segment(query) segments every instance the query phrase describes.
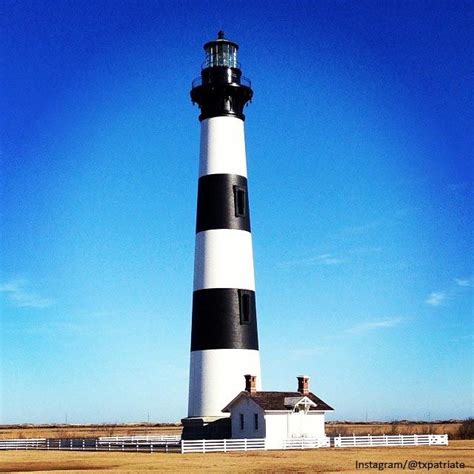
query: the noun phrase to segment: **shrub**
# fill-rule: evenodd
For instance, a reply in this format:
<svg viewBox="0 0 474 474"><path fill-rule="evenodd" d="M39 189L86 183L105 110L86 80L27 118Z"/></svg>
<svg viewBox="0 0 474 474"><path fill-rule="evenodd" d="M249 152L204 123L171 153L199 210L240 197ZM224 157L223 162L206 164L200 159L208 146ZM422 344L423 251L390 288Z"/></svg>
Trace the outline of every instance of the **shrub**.
<svg viewBox="0 0 474 474"><path fill-rule="evenodd" d="M463 421L463 422L459 429L459 438L462 439L474 439L474 418L471 417Z"/></svg>

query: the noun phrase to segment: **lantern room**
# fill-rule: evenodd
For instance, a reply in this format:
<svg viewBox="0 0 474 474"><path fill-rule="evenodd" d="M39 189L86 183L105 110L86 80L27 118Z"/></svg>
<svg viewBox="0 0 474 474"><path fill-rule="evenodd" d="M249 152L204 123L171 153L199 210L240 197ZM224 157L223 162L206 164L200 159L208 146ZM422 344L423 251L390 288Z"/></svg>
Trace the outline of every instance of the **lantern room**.
<svg viewBox="0 0 474 474"><path fill-rule="evenodd" d="M217 39L209 42L204 45L204 49L206 53L206 60L203 65L203 68L222 67L239 68L239 65L237 61L237 55L238 45L235 43L224 38L224 32L219 30Z"/></svg>

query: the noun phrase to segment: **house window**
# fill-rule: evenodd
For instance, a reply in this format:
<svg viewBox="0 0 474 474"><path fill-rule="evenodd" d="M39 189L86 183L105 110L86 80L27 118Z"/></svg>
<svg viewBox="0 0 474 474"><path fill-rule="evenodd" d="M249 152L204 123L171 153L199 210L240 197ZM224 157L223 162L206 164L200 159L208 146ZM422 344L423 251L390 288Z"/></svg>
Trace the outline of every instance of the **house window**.
<svg viewBox="0 0 474 474"><path fill-rule="evenodd" d="M259 420L258 413L255 413L254 416L254 422L255 430L258 430L259 426Z"/></svg>
<svg viewBox="0 0 474 474"><path fill-rule="evenodd" d="M239 294L240 316L240 324L249 324L251 320L252 306L252 292L244 290L239 290Z"/></svg>
<svg viewBox="0 0 474 474"><path fill-rule="evenodd" d="M240 429L243 430L244 428L244 414L240 414Z"/></svg>
<svg viewBox="0 0 474 474"><path fill-rule="evenodd" d="M246 217L246 189L240 186L233 186L234 192L235 215L237 217Z"/></svg>

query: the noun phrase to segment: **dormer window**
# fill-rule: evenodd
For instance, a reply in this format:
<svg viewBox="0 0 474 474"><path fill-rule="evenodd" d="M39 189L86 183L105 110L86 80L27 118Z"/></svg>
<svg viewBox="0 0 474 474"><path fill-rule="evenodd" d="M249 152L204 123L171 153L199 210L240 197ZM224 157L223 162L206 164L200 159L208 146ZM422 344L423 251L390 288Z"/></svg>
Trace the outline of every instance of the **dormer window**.
<svg viewBox="0 0 474 474"><path fill-rule="evenodd" d="M306 415L307 413L311 407L316 405L312 401L305 397L303 400L296 405L295 406L295 411L303 411Z"/></svg>
<svg viewBox="0 0 474 474"><path fill-rule="evenodd" d="M286 397L284 401L285 407L292 408L294 413L303 412L306 414L311 408L314 408L318 405L311 400L307 396L302 397Z"/></svg>

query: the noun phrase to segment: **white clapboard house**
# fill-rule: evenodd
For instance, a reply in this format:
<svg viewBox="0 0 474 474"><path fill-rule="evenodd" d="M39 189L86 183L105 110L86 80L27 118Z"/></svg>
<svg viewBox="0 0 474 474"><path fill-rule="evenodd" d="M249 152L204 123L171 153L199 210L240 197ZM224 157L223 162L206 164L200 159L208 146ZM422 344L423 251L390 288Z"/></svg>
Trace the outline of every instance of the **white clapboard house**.
<svg viewBox="0 0 474 474"><path fill-rule="evenodd" d="M232 438L266 438L269 447L273 440L277 446L282 439L297 438L325 438L325 412L334 410L309 390L309 376L298 376L298 388L296 392L256 391L256 376L246 374L245 378L246 382L245 390L241 392L222 410L230 414Z"/></svg>

